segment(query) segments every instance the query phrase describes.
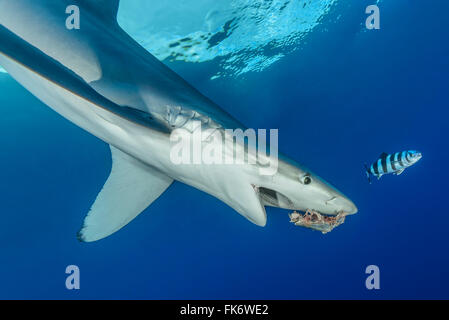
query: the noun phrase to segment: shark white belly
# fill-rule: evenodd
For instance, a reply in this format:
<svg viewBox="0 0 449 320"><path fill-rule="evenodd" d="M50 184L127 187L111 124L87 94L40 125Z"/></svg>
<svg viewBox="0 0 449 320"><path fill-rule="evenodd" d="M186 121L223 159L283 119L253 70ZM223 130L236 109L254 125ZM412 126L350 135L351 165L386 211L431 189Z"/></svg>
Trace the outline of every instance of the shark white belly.
<svg viewBox="0 0 449 320"><path fill-rule="evenodd" d="M0 64L23 86L51 108L75 124L111 145L113 160L113 167L109 178L85 220L79 238L84 241L93 241L106 237L123 227L161 195L175 179L213 195L256 224L262 226L266 224L265 205L273 205L285 208L301 210L311 209L328 214L355 213L357 209L353 203L339 192L316 176L288 160L280 162L279 169L275 175L268 177L260 175L257 165L229 165L175 164L170 158L170 134L179 119L180 115L171 122L169 116L174 108L181 108L188 116L181 126L186 126L197 118L218 130L233 129L243 126L148 53L123 33L115 22L115 17L98 21L92 9L110 5L112 15L117 11L118 1L103 1L85 0L80 3L91 4L81 8L88 12L87 18L83 20L84 31L67 31L64 25L58 25L58 16L65 17L63 9L69 2L18 0L14 2L0 0ZM22 23L36 14L43 20L41 29ZM60 44L73 42L73 49Z"/></svg>

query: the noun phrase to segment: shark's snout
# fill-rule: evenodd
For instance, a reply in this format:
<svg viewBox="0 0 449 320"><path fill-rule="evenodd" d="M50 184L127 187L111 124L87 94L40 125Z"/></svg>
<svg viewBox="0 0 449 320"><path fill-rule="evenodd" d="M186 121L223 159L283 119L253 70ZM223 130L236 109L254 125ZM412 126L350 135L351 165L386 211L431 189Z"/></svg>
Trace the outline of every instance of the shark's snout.
<svg viewBox="0 0 449 320"><path fill-rule="evenodd" d="M344 212L350 215L355 214L358 212L358 209L354 203L350 200L346 198L343 201L342 207L344 208L343 211Z"/></svg>
<svg viewBox="0 0 449 320"><path fill-rule="evenodd" d="M342 195L335 195L337 196L332 196L329 200L325 201L326 210L329 214L331 212L337 214L341 212L343 212L350 215L353 214L357 213L358 210L356 206L351 200L346 197Z"/></svg>

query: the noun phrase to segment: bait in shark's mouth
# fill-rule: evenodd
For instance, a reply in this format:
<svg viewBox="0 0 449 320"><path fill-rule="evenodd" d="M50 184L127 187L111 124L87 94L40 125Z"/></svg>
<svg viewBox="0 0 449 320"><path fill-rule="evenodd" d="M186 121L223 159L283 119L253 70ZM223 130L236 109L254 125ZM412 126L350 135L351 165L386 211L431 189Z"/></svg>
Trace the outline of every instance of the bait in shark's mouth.
<svg viewBox="0 0 449 320"><path fill-rule="evenodd" d="M335 228L344 223L346 218L347 214L343 212L339 212L336 216L332 216L324 215L316 211L308 209L304 214L299 213L295 211L289 215L291 222L298 226L304 227L320 231L325 234L331 231Z"/></svg>

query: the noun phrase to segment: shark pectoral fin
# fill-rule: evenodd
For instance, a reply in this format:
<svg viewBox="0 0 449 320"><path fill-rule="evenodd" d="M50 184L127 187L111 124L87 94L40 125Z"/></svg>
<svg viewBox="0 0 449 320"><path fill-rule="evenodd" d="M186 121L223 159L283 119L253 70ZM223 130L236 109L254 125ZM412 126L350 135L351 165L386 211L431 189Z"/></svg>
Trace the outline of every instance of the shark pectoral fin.
<svg viewBox="0 0 449 320"><path fill-rule="evenodd" d="M226 201L229 206L230 206L239 213L253 223L259 226L264 227L266 224L267 219L264 205L261 202L257 188L250 184L244 184L240 185L234 184L232 190L228 191L231 201Z"/></svg>
<svg viewBox="0 0 449 320"><path fill-rule="evenodd" d="M403 169L405 168L401 169L397 171L396 170L396 175L399 175L403 173L405 169Z"/></svg>
<svg viewBox="0 0 449 320"><path fill-rule="evenodd" d="M84 221L83 227L78 234L79 241L90 242L102 239L112 234L122 228L137 216L162 194L170 185L174 180L149 166L111 146L112 158L112 169L110 175L103 188L99 194Z"/></svg>

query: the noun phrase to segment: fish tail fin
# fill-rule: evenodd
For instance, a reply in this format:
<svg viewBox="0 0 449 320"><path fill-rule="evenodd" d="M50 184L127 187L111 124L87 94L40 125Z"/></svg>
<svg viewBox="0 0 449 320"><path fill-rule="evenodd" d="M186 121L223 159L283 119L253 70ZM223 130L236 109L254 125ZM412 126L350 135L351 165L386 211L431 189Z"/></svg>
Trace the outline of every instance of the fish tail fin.
<svg viewBox="0 0 449 320"><path fill-rule="evenodd" d="M366 173L366 174L369 184L371 184L371 174L367 164L365 163L364 165Z"/></svg>

